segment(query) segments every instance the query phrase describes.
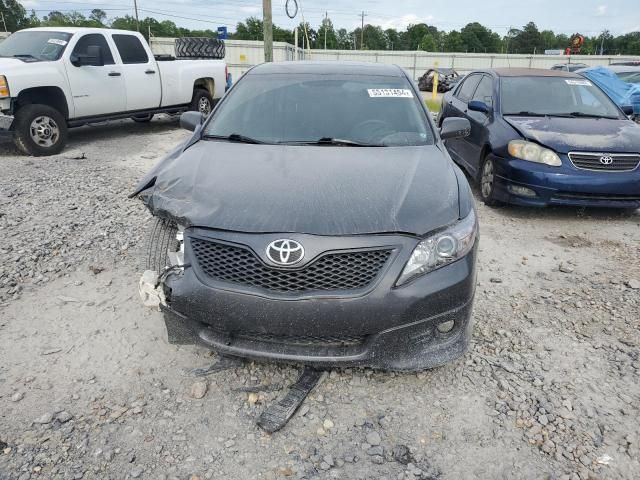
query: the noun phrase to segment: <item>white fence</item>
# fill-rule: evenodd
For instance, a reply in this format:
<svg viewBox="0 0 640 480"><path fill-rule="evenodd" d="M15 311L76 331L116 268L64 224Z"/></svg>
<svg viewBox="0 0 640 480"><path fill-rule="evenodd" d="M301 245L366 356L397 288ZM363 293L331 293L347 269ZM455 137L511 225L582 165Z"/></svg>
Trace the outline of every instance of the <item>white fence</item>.
<svg viewBox="0 0 640 480"><path fill-rule="evenodd" d="M466 53L441 53L418 51L380 51L324 50L314 49L304 51L284 42L274 42L274 61L294 60L297 52L297 59L317 60L364 61L399 65L417 80L425 71L435 65L454 68L462 73L477 69L507 67L543 68L548 69L553 65L559 63L583 63L590 66L605 65L618 61L631 60L640 61L640 57L624 56L606 56L584 55L569 56ZM263 41L226 40L226 61L235 80L254 65L264 62ZM174 39L154 37L151 40L151 48L155 54L174 54Z"/></svg>

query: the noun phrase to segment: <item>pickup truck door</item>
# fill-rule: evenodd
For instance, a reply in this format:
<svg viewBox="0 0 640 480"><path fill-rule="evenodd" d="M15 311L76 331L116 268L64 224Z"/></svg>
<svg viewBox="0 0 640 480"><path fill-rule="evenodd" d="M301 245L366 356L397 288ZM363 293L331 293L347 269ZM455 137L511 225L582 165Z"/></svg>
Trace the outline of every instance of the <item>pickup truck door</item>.
<svg viewBox="0 0 640 480"><path fill-rule="evenodd" d="M126 92L126 110L131 111L155 108L159 108L161 101L161 86L159 69L154 58L145 47L138 36L130 34L118 34L112 34L112 38L122 62L122 66Z"/></svg>
<svg viewBox="0 0 640 480"><path fill-rule="evenodd" d="M110 47L104 35L99 33L89 33L79 37L74 45L70 55L65 57L64 61L70 88L73 98L75 112L72 118L100 115L125 111L125 86L122 76L121 66L116 64ZM88 46L100 46L102 54L104 66L77 66L72 63L72 59L78 55L86 55Z"/></svg>

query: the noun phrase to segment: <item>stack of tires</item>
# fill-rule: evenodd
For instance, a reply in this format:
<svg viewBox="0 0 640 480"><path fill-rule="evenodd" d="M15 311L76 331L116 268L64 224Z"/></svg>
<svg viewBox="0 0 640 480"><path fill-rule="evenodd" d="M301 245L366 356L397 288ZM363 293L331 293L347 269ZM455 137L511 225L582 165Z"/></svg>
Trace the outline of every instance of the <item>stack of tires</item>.
<svg viewBox="0 0 640 480"><path fill-rule="evenodd" d="M177 59L224 59L226 51L224 41L215 38L201 37L186 37L175 39L175 51Z"/></svg>

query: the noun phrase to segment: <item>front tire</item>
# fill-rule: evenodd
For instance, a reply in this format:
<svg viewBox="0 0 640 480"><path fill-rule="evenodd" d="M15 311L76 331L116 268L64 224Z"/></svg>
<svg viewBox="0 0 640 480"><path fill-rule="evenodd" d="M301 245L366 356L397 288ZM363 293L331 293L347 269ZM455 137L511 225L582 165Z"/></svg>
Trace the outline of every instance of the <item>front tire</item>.
<svg viewBox="0 0 640 480"><path fill-rule="evenodd" d="M41 104L28 104L19 109L16 114L14 122L14 143L21 152L33 156L45 156L59 154L66 144L68 136L67 124L63 115L57 110L47 105Z"/></svg>
<svg viewBox="0 0 640 480"><path fill-rule="evenodd" d="M147 245L146 269L154 271L160 274L170 265L168 252L172 249L171 251L176 251L178 246L176 237L177 231L177 227L175 223L169 222L163 219L156 218L151 227Z"/></svg>
<svg viewBox="0 0 640 480"><path fill-rule="evenodd" d="M210 114L214 104L211 96L207 90L199 88L195 89L191 105L190 110L194 111L198 111L207 117Z"/></svg>
<svg viewBox="0 0 640 480"><path fill-rule="evenodd" d="M154 114L147 114L145 115L140 115L131 117L132 120L138 123L147 123L149 122L154 118Z"/></svg>
<svg viewBox="0 0 640 480"><path fill-rule="evenodd" d="M480 195L485 205L492 207L498 206L502 203L495 198L495 165L492 159L487 156L482 164L479 181Z"/></svg>

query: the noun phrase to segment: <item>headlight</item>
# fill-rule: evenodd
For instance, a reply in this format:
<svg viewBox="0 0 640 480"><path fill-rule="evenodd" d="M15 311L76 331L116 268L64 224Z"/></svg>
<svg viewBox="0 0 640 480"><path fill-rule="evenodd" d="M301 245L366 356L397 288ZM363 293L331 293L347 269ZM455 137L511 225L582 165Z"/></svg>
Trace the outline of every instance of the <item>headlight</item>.
<svg viewBox="0 0 640 480"><path fill-rule="evenodd" d="M9 88L8 83L5 76L0 76L0 98L6 98L10 97L10 92Z"/></svg>
<svg viewBox="0 0 640 480"><path fill-rule="evenodd" d="M415 248L395 286L403 285L414 278L440 268L465 256L473 248L478 230L478 226L475 213L473 209L467 217L445 230L432 235L419 243Z"/></svg>
<svg viewBox="0 0 640 480"><path fill-rule="evenodd" d="M508 143L508 151L511 156L520 159L533 162L545 164L551 166L561 166L561 161L558 155L552 150L542 147L535 143L522 140L515 140Z"/></svg>

